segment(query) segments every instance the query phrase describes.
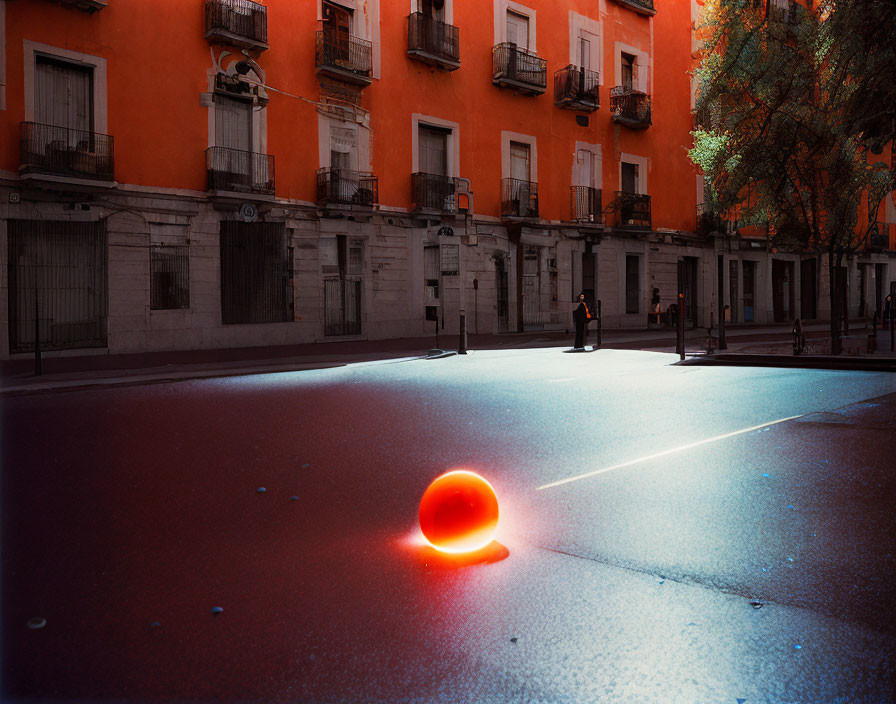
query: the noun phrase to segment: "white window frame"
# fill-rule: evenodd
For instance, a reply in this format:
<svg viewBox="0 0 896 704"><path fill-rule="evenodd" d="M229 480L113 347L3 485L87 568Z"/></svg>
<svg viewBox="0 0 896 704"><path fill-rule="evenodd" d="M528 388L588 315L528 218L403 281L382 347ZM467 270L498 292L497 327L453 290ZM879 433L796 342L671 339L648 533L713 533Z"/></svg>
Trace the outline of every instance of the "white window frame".
<svg viewBox="0 0 896 704"><path fill-rule="evenodd" d="M652 64L648 53L637 48L620 42L615 42L614 47L615 81L614 86L622 86L621 78L622 56L623 53L634 55L638 73L636 90L647 93L652 93L652 79L653 75Z"/></svg>
<svg viewBox="0 0 896 704"><path fill-rule="evenodd" d="M597 40L592 48L591 65L584 68L598 72L598 85L604 85L603 46L603 33L602 24L599 20L593 19L569 10L569 42L570 64L577 66L579 62L578 51L578 40L583 32L595 35Z"/></svg>
<svg viewBox="0 0 896 704"><path fill-rule="evenodd" d="M622 163L634 164L638 166L638 173L637 194L648 195L648 175L649 157L645 157L623 153L622 152L618 166L618 190L622 191Z"/></svg>
<svg viewBox="0 0 896 704"><path fill-rule="evenodd" d="M347 122L319 112L318 119L319 168L331 168L331 126L342 127L350 126L357 131L357 158L358 170L361 174L371 172L370 163L370 131L366 126L353 122Z"/></svg>
<svg viewBox="0 0 896 704"><path fill-rule="evenodd" d="M252 151L256 153L267 154L267 107L259 108L253 99L253 106L250 112ZM208 102L208 134L207 147L217 147L216 140L216 108L214 100L217 69L213 67L207 71L208 85L208 94L211 98ZM224 71L225 74L232 76L236 75L235 65L244 58L238 56L232 58ZM266 78L263 71L259 73L253 68L246 77L264 84Z"/></svg>
<svg viewBox="0 0 896 704"><path fill-rule="evenodd" d="M459 123L432 116L415 113L412 116L412 173L419 173L419 128L420 124L451 130L446 136L446 154L447 160L446 171L448 177L459 177L460 127Z"/></svg>
<svg viewBox="0 0 896 704"><path fill-rule="evenodd" d="M444 0L444 22L449 25L454 25L454 9L453 0ZM421 5L420 0L410 0L410 13L421 12Z"/></svg>
<svg viewBox="0 0 896 704"><path fill-rule="evenodd" d="M529 52L533 54L537 54L536 37L536 11L511 0L494 0L494 43L495 45L507 42L507 12L510 11L527 17L529 21Z"/></svg>
<svg viewBox="0 0 896 704"><path fill-rule="evenodd" d="M594 144L577 141L575 144L575 151L573 157L571 180L571 185L576 186L587 186L592 187L598 190L602 189L602 144ZM592 171L594 178L594 184L587 184L579 183L581 173L578 162L578 156L580 151L586 151L591 153L593 162Z"/></svg>
<svg viewBox="0 0 896 704"><path fill-rule="evenodd" d="M501 131L501 165L502 179L512 177L511 170L510 147L511 142L517 142L529 145L530 149L530 182L538 183L537 158L537 141L535 136L518 133L510 131Z"/></svg>
<svg viewBox="0 0 896 704"><path fill-rule="evenodd" d="M328 0L347 9L352 12L351 30L352 36L369 41L372 45L372 78L381 79L381 50L380 27L380 0ZM322 0L316 0L317 21L319 22L323 20Z"/></svg>
<svg viewBox="0 0 896 704"><path fill-rule="evenodd" d="M89 68L93 70L93 131L98 134L108 134L107 71L105 58L59 48L25 39L23 43L24 51L24 84L25 122L34 122L36 101L35 89L37 57L44 56Z"/></svg>

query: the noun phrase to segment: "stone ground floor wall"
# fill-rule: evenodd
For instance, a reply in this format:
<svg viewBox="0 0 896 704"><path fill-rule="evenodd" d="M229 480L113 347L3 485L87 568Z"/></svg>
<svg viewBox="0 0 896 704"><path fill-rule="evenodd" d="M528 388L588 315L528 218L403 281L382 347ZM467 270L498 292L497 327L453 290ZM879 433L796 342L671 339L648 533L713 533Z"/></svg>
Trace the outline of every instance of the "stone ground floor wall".
<svg viewBox="0 0 896 704"><path fill-rule="evenodd" d="M664 311L677 300L683 261L694 273L692 325L717 324L719 299L732 305L734 322L743 323L750 308L754 324L767 324L786 313L786 319L801 317L802 256L769 251L763 242L702 238L689 233L615 231L598 226L561 223L506 222L481 216L418 214L380 209L322 213L311 203L258 202L257 222L277 223L285 235L291 284L289 319L281 322L223 324L221 222L243 220L239 202L212 201L203 193L163 193L129 187L84 191L57 185L25 188L15 182L0 187L0 352L3 359L18 356L10 351L9 221L104 222L106 237L106 346L89 349L66 349L45 354L122 353L278 345L349 339L380 339L434 335L456 336L463 313L470 334L571 329L576 297L588 275L601 305L604 328L644 329L656 288ZM181 243L187 247L189 268L189 307L168 310L153 309L149 246L161 242ZM846 260L851 317L859 316L859 286L864 286L866 302L880 291L888 292L896 276L896 260L891 253L868 253ZM330 335L325 289L334 278L359 282L358 328ZM826 259L817 257L816 319L830 318ZM745 288L745 273L752 273L752 297ZM719 291L719 261L723 274Z"/></svg>

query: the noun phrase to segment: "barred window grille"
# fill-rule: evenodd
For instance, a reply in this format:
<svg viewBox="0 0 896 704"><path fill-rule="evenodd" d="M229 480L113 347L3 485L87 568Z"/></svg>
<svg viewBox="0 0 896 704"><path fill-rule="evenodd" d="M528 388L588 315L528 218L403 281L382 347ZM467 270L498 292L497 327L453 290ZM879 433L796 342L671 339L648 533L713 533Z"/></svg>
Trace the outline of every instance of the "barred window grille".
<svg viewBox="0 0 896 704"><path fill-rule="evenodd" d="M32 352L37 344L44 350L74 349L106 346L108 301L106 220L90 222L21 220L10 219L8 223L8 285L9 341L11 353Z"/></svg>
<svg viewBox="0 0 896 704"><path fill-rule="evenodd" d="M189 244L151 244L150 249L150 277L151 309L156 310L189 308Z"/></svg>
<svg viewBox="0 0 896 704"><path fill-rule="evenodd" d="M293 248L288 247L284 223L246 223L234 221L221 222L220 242L221 252L221 291L223 324L234 324L288 322L294 319L293 273L291 252Z"/></svg>

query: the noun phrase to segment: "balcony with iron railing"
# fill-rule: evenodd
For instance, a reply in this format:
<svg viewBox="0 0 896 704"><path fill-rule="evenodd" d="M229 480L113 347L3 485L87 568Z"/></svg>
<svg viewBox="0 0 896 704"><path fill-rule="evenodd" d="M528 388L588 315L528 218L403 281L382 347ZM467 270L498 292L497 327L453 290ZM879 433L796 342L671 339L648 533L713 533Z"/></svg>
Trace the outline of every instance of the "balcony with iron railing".
<svg viewBox="0 0 896 704"><path fill-rule="evenodd" d="M527 218L538 218L539 214L538 202L537 183L529 181L505 177L502 181L502 198L501 209L502 217Z"/></svg>
<svg viewBox="0 0 896 704"><path fill-rule="evenodd" d="M63 5L69 5L91 14L96 11L103 9L107 6L106 0L61 0Z"/></svg>
<svg viewBox="0 0 896 704"><path fill-rule="evenodd" d="M338 168L322 168L317 171L317 200L319 205L336 205L359 206L371 208L378 203L378 178L370 173Z"/></svg>
<svg viewBox="0 0 896 704"><path fill-rule="evenodd" d="M614 227L625 229L649 229L651 225L651 199L649 195L616 191L613 206L615 217Z"/></svg>
<svg viewBox="0 0 896 704"><path fill-rule="evenodd" d="M546 60L512 43L502 43L493 47L493 84L497 86L511 88L525 94L532 95L539 95L544 93L546 89Z"/></svg>
<svg viewBox="0 0 896 704"><path fill-rule="evenodd" d="M208 190L214 192L232 192L244 194L274 195L274 156L223 147L211 147L206 150L207 162Z"/></svg>
<svg viewBox="0 0 896 704"><path fill-rule="evenodd" d="M598 72L569 65L554 73L554 102L558 107L580 111L593 112L599 108L599 77Z"/></svg>
<svg viewBox="0 0 896 704"><path fill-rule="evenodd" d="M363 87L372 83L372 46L371 42L355 37L343 31L327 28L316 32L316 73Z"/></svg>
<svg viewBox="0 0 896 704"><path fill-rule="evenodd" d="M602 224L602 191L593 187L581 186L571 186L571 220L575 222L583 223Z"/></svg>
<svg viewBox="0 0 896 704"><path fill-rule="evenodd" d="M205 18L206 28L205 37L211 41L237 46L256 51L263 51L269 48L267 41L267 6L248 0L205 0Z"/></svg>
<svg viewBox="0 0 896 704"><path fill-rule="evenodd" d="M703 236L708 236L713 233L726 233L728 229L727 222L717 213L713 212L707 204L703 203L698 203L696 207L696 233Z"/></svg>
<svg viewBox="0 0 896 704"><path fill-rule="evenodd" d="M41 174L97 181L114 181L114 153L112 136L88 131L23 121L20 125L20 163L19 170L21 174Z"/></svg>
<svg viewBox="0 0 896 704"><path fill-rule="evenodd" d="M615 0L616 3L627 7L643 15L651 16L656 14L656 10L654 4L654 0Z"/></svg>
<svg viewBox="0 0 896 704"><path fill-rule="evenodd" d="M443 212L453 213L457 211L457 201L456 194L457 186L455 178L442 175L419 172L412 174L412 199L415 210L435 210Z"/></svg>
<svg viewBox="0 0 896 704"><path fill-rule="evenodd" d="M445 70L452 71L460 68L459 47L459 32L458 28L440 21L421 12L416 12L409 15L408 20L408 44L407 55L411 58Z"/></svg>
<svg viewBox="0 0 896 704"><path fill-rule="evenodd" d="M651 103L650 96L646 93L639 91L627 86L617 86L612 88L610 92L611 100L611 114L614 121L635 129L647 129L651 124Z"/></svg>
<svg viewBox="0 0 896 704"><path fill-rule="evenodd" d="M869 238L869 247L876 249L885 250L889 249L889 224L881 222L876 222L871 231Z"/></svg>

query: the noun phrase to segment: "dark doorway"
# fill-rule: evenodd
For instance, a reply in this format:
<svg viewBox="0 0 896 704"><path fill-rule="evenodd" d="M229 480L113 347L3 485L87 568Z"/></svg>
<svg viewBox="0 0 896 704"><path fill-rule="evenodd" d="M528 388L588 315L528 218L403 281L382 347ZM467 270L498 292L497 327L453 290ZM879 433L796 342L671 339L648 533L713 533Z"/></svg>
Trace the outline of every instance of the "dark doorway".
<svg viewBox="0 0 896 704"><path fill-rule="evenodd" d="M743 316L744 322L754 322L755 316L755 278L756 262L745 260L742 262L743 274Z"/></svg>
<svg viewBox="0 0 896 704"><path fill-rule="evenodd" d="M815 259L806 259L801 261L801 310L800 315L802 320L812 320L817 318L817 263Z"/></svg>
<svg viewBox="0 0 896 704"><path fill-rule="evenodd" d="M874 304L874 308L872 314L877 311L880 311L882 316L884 304L885 277L886 265L882 263L878 263L874 265L875 267L875 282L874 289L875 293Z"/></svg>
<svg viewBox="0 0 896 704"><path fill-rule="evenodd" d="M737 260L731 260L729 263L729 304L730 322L737 322L739 319L738 311L739 307L738 284L738 271L740 262Z"/></svg>
<svg viewBox="0 0 896 704"><path fill-rule="evenodd" d="M774 322L784 322L792 319L794 297L793 292L793 262L778 260L772 260L773 313Z"/></svg>
<svg viewBox="0 0 896 704"><path fill-rule="evenodd" d="M496 307L498 327L499 331L507 331L509 326L508 283L508 274L505 259L499 256L495 258Z"/></svg>

